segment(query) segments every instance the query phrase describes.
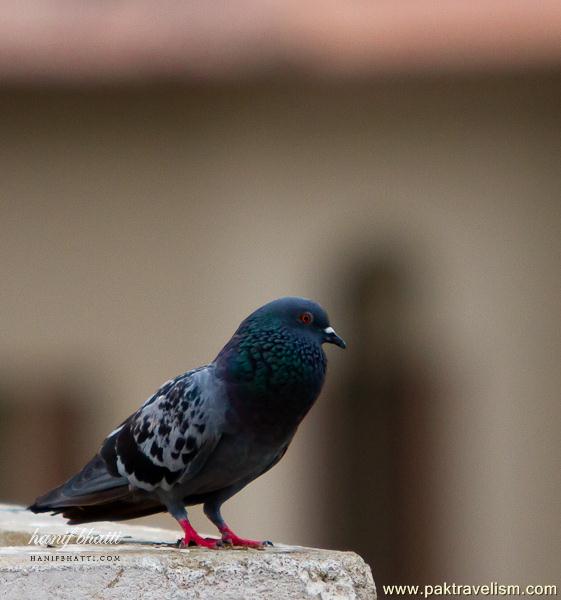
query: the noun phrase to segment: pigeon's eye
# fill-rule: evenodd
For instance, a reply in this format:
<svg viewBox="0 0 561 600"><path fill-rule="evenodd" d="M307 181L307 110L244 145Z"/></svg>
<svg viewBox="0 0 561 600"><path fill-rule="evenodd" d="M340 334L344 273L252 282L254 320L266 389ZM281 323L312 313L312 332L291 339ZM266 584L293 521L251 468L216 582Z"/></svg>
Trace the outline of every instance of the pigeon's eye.
<svg viewBox="0 0 561 600"><path fill-rule="evenodd" d="M313 319L313 315L309 312L303 312L299 317L299 321L303 324L308 325L312 323Z"/></svg>

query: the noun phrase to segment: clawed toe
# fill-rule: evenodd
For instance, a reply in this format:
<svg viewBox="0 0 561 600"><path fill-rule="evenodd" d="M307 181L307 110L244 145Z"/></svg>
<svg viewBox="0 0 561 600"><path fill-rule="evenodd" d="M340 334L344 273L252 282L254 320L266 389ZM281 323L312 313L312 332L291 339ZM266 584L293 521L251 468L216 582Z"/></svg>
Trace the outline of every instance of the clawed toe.
<svg viewBox="0 0 561 600"><path fill-rule="evenodd" d="M187 519L182 519L178 521L185 533L184 539L179 540L179 548L200 547L212 549L215 549L222 546L222 540L214 538L203 538L196 532Z"/></svg>
<svg viewBox="0 0 561 600"><path fill-rule="evenodd" d="M177 543L178 547L183 549L188 548L192 548L197 547L213 549L223 547L223 541L219 539L213 538L204 538L198 537L196 538L187 538L179 539Z"/></svg>
<svg viewBox="0 0 561 600"><path fill-rule="evenodd" d="M208 539L195 540L191 539L192 540L180 540L178 545L181 549L199 547L204 548L215 549L221 547L223 545L221 540L214 540Z"/></svg>
<svg viewBox="0 0 561 600"><path fill-rule="evenodd" d="M261 541L251 540L229 535L222 538L223 543L235 547L244 547L258 549L263 549L267 546L272 546L272 543L268 541Z"/></svg>

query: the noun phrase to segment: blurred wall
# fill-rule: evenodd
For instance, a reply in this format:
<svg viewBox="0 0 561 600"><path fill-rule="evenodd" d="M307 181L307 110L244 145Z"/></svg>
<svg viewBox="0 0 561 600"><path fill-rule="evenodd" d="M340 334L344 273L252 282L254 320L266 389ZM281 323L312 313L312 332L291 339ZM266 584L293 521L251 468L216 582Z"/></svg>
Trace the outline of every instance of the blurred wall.
<svg viewBox="0 0 561 600"><path fill-rule="evenodd" d="M229 502L224 512L241 534L304 544L335 545L358 549L372 562L377 583L445 579L466 582L546 583L557 577L561 555L559 511L561 476L559 448L561 327L560 82L557 74L491 77L383 80L370 84L273 84L77 90L5 89L0 95L0 252L2 269L0 362L7 405L25 404L30 420L42 401L43 381L74 399L73 435L59 437L68 466L49 466L53 485L90 457L99 440L169 377L212 359L246 313L275 296L298 294L317 298L329 309L334 327L350 342L346 353L329 347L330 368L325 393L306 421L284 461ZM43 446L40 425L30 437L23 428L14 440L2 470L28 482L23 494L6 485L6 499L28 503L45 485L31 474L56 442ZM197 509L196 525L210 531ZM173 527L168 516L157 521Z"/></svg>

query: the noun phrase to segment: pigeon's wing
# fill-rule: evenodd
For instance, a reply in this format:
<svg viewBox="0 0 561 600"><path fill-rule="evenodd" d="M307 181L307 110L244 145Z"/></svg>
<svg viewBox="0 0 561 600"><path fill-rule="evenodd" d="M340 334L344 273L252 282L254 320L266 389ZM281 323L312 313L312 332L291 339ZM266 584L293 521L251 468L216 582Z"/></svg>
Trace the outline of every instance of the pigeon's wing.
<svg viewBox="0 0 561 600"><path fill-rule="evenodd" d="M213 365L209 365L189 372L165 384L135 413L105 439L100 453L113 476L126 478L132 486L149 492L159 488L166 490L172 487L176 482L189 480L198 473L220 440L224 419L223 384L215 377Z"/></svg>

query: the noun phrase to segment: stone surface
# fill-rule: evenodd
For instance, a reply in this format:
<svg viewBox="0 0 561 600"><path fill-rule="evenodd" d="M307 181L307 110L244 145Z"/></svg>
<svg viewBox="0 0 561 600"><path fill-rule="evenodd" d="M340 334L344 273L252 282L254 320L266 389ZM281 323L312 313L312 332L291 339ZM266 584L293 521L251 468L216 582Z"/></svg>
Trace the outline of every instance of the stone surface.
<svg viewBox="0 0 561 600"><path fill-rule="evenodd" d="M363 600L377 598L370 569L359 556L351 552L331 551L278 544L265 550L231 549L210 550L197 548L181 549L174 546L179 536L177 531L112 523L96 523L85 526L68 526L62 518L45 515L35 515L17 506L0 505L0 589L2 599L82 598L113 599L121 598L166 599L308 599L333 600L352 599ZM123 536L118 544L77 544L77 535L92 528L92 534L106 536L119 531ZM61 536L74 533L73 538L39 539L43 536ZM34 540L43 544L29 543L32 536ZM50 540L52 548L45 546Z"/></svg>

